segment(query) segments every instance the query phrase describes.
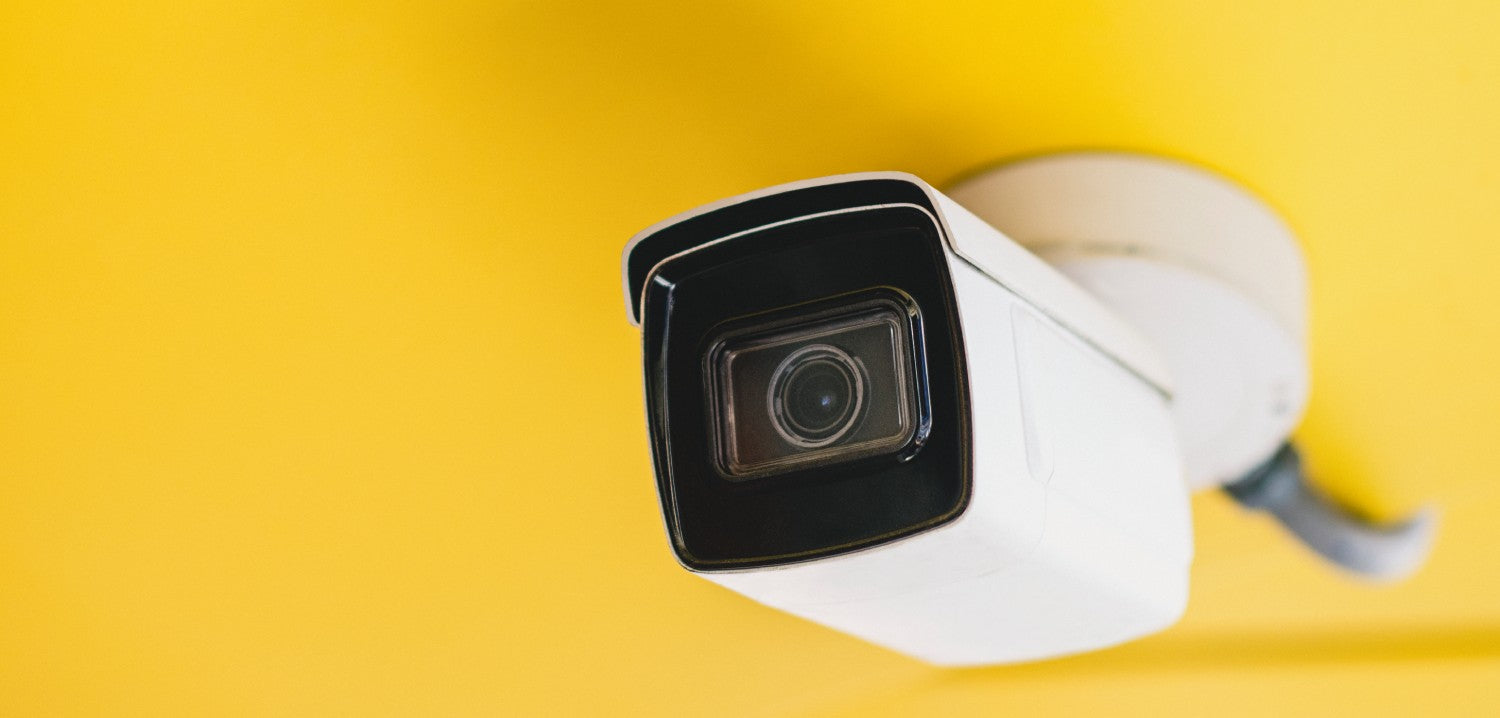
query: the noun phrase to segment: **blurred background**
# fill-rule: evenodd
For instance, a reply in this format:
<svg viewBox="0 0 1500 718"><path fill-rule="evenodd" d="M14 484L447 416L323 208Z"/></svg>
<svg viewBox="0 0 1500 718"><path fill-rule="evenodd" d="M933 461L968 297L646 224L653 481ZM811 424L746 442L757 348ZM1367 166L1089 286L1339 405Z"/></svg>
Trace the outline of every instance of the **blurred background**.
<svg viewBox="0 0 1500 718"><path fill-rule="evenodd" d="M1500 7L1493 3L1093 1L1076 2L659 4L290 2L236 4L5 2L0 21L0 715L638 715L811 716L1065 714L1472 714L1493 711L1500 679L1500 485L1495 481L1500 420L1500 202ZM1011 156L1074 148L1136 149L1191 161L1233 176L1275 205L1300 235L1312 275L1312 406L1299 436L1321 485L1352 506L1388 518L1434 501L1445 517L1430 566L1407 584L1375 588L1333 573L1259 518L1214 493L1194 499L1198 550L1189 615L1169 632L1099 654L1019 667L944 672L760 606L681 571L666 546L648 460L636 331L625 322L618 253L637 229L702 203L771 184L840 172L899 168L941 185L973 167Z"/></svg>

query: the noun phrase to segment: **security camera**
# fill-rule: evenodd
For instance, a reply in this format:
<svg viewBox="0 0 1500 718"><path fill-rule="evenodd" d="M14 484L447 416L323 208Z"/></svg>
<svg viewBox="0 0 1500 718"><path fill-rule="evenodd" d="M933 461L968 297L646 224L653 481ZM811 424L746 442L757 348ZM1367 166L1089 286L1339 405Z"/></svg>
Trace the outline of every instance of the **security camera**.
<svg viewBox="0 0 1500 718"><path fill-rule="evenodd" d="M1179 165L1130 156L1066 155L1005 167L975 177L953 191L986 219L912 175L888 172L842 175L784 185L710 204L660 223L633 237L623 255L628 318L642 329L647 416L657 485L671 548L683 567L752 599L939 665L972 665L1032 660L1097 649L1161 630L1176 621L1186 605L1192 549L1189 488L1230 484L1277 516L1337 518L1345 534L1318 539L1376 546L1369 574L1408 569L1382 557L1399 551L1419 564L1431 523L1369 528L1343 514L1303 483L1293 455L1278 450L1300 414L1306 396L1300 259L1282 225L1224 181ZM1279 256L1238 248L1229 261L1212 251L1222 218L1283 246ZM1253 271L1278 273L1271 285L1239 266L1216 272L1246 252ZM1190 205L1180 218L1160 213L1162 200ZM986 221L1027 234L1020 243Z"/></svg>

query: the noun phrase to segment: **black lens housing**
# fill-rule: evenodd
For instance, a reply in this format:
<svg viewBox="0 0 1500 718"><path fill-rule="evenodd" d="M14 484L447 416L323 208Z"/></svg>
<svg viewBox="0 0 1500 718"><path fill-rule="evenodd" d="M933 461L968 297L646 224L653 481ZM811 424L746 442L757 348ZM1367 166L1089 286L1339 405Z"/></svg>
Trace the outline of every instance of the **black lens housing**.
<svg viewBox="0 0 1500 718"><path fill-rule="evenodd" d="M972 487L968 395L956 301L937 213L918 186L901 180L861 180L783 192L722 206L660 229L638 241L626 259L632 297L638 296L644 341L648 415L658 484L672 546L681 563L694 570L711 571L784 564L854 551L939 526L963 514ZM706 359L729 325L760 326L780 316L790 323L847 306L852 297L883 292L910 303L900 316L909 326L913 364L913 402L918 407L910 439L874 454L801 465L750 480L725 474L715 444L714 362ZM770 387L768 374L759 386L763 405ZM760 419L770 426L772 418L761 408Z"/></svg>

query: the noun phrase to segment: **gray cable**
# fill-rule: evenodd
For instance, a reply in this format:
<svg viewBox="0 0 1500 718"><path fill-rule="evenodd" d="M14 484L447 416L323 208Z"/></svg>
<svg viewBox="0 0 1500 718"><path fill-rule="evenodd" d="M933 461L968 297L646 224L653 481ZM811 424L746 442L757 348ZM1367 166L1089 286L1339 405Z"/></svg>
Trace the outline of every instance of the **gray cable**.
<svg viewBox="0 0 1500 718"><path fill-rule="evenodd" d="M1305 545L1338 566L1364 577L1379 581L1394 581L1407 577L1425 563L1436 531L1438 513L1431 507L1425 508L1406 520L1388 524L1377 524L1364 519L1339 506L1311 486L1303 472L1297 450L1288 442L1269 459L1244 477L1225 486L1225 490L1245 507L1268 512Z"/></svg>

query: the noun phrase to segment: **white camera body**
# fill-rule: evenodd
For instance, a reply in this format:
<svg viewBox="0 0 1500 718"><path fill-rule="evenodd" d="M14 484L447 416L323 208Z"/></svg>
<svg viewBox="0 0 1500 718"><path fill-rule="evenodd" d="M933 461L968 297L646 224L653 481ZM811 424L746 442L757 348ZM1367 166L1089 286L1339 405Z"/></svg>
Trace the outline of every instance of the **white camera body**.
<svg viewBox="0 0 1500 718"><path fill-rule="evenodd" d="M1059 272L918 178L900 173L865 173L797 182L726 200L668 220L640 233L626 249L626 294L631 316L647 330L648 404L653 404L653 443L669 532L683 566L752 599L939 665L970 665L1038 659L1105 647L1159 630L1175 622L1185 607L1192 547L1188 494L1172 414L1170 373L1150 343ZM678 305L676 298L651 303L645 295L683 280L665 278L664 266L705 250L813 221L895 210L930 221L954 303L965 397L955 397L966 415L967 431L956 443L966 458L962 506L939 521L818 555L816 551L742 565L698 563L678 522L691 522L695 508L676 501L686 459L662 434L672 419L665 394L694 382L652 383L652 357L667 354L649 337ZM853 188L831 203L792 201L809 191ZM703 232L661 248L663 232L685 227ZM760 207L728 223L704 220L751 204ZM694 479L740 489L755 482L710 475ZM903 198L858 190L872 185L899 186ZM785 481L817 481L831 469L818 467ZM932 435L962 428L934 416ZM697 419L682 436L715 429ZM857 492L860 475L837 479ZM931 386L937 403L946 387Z"/></svg>
<svg viewBox="0 0 1500 718"><path fill-rule="evenodd" d="M1185 608L1193 549L1187 492L1221 486L1244 507L1265 512L1327 561L1367 580L1390 581L1408 576L1426 562L1438 521L1431 507L1401 522L1375 524L1324 496L1307 480L1289 437L1307 402L1305 269L1293 233L1263 202L1219 176L1178 163L1123 153L1066 153L1018 161L969 177L947 196L907 173L864 173L788 184L721 201L657 224L634 237L624 255L628 317L642 327L647 413L657 483L670 545L682 566L750 598L935 664L961 666L1033 660L1099 649L1172 625Z"/></svg>

